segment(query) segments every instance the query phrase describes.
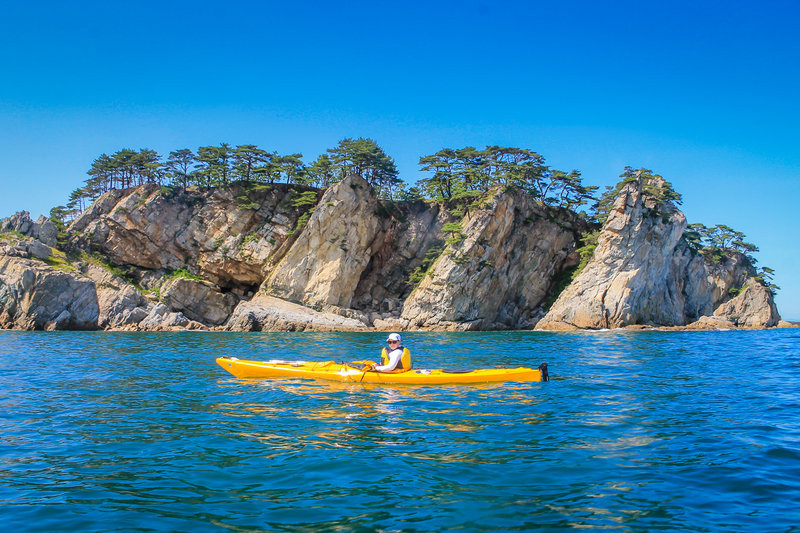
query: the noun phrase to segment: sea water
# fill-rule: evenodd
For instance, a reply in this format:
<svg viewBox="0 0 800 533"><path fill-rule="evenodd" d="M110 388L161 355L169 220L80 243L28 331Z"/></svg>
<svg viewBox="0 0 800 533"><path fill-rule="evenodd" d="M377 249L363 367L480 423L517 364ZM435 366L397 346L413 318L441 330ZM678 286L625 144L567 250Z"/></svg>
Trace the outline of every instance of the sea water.
<svg viewBox="0 0 800 533"><path fill-rule="evenodd" d="M404 333L417 368L550 365L551 382L458 386L389 386L289 380L236 379L214 363L215 357L339 361L377 357L385 333L194 333L0 332L0 519L4 531L482 531L598 529L629 531L799 531L800 522L800 330L724 332L462 333Z"/></svg>

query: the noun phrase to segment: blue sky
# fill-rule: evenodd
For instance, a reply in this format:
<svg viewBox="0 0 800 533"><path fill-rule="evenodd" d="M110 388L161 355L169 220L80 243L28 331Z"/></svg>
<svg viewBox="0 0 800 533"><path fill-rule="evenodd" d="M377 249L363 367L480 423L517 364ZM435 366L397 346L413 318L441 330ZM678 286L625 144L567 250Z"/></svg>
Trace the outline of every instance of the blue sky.
<svg viewBox="0 0 800 533"><path fill-rule="evenodd" d="M649 168L669 179L685 199L682 208L690 222L731 225L759 246L758 261L776 270L775 282L783 288L776 299L783 318L800 319L800 284L795 273L800 251L796 234L800 160L800 43L796 37L800 6L797 2L472 2L403 3L277 2L3 2L0 40L0 218L25 208L35 217L62 203L86 178L86 171L97 156L124 148L151 148L161 152L223 142L256 145L283 153L301 152L307 163L345 137L372 137L395 159L402 177L411 184L421 177L417 159L445 147L504 145L535 149L556 169L582 171L586 184L613 185L626 165Z"/></svg>

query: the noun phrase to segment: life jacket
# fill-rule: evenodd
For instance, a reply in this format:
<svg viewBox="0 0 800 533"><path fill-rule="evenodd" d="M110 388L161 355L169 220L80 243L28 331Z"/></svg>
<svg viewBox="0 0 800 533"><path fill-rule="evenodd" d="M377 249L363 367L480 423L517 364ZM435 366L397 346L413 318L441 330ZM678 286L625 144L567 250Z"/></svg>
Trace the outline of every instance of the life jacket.
<svg viewBox="0 0 800 533"><path fill-rule="evenodd" d="M402 355L397 365L394 370L384 372L400 372L412 369L411 368L411 360L410 351L406 348L401 345L397 348L402 350ZM389 363L389 353L385 347L383 347L381 353L381 366L385 365Z"/></svg>

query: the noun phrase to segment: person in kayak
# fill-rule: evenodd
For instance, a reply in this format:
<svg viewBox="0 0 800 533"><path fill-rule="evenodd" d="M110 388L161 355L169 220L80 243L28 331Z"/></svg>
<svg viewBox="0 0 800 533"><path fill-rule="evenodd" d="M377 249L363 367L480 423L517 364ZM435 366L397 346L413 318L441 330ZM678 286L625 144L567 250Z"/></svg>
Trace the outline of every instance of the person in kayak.
<svg viewBox="0 0 800 533"><path fill-rule="evenodd" d="M411 362L410 351L402 345L401 336L396 333L391 333L386 340L389 346L389 350L384 347L381 352L381 364L372 366L374 371L383 372L401 372L411 369Z"/></svg>

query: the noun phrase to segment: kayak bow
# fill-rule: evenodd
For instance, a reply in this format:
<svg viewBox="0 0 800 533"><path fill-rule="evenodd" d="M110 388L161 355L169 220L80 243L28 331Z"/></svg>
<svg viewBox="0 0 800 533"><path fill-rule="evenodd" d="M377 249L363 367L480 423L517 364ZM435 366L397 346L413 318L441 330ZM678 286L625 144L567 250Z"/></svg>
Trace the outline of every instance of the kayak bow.
<svg viewBox="0 0 800 533"><path fill-rule="evenodd" d="M513 381L549 381L547 363L543 363L536 369L522 367L469 370L425 369L415 369L399 372L378 372L367 369L371 361L359 361L350 363L295 361L272 360L268 361L243 360L233 357L220 357L215 360L220 366L238 378L304 378L351 382L422 385L427 384L462 384Z"/></svg>

